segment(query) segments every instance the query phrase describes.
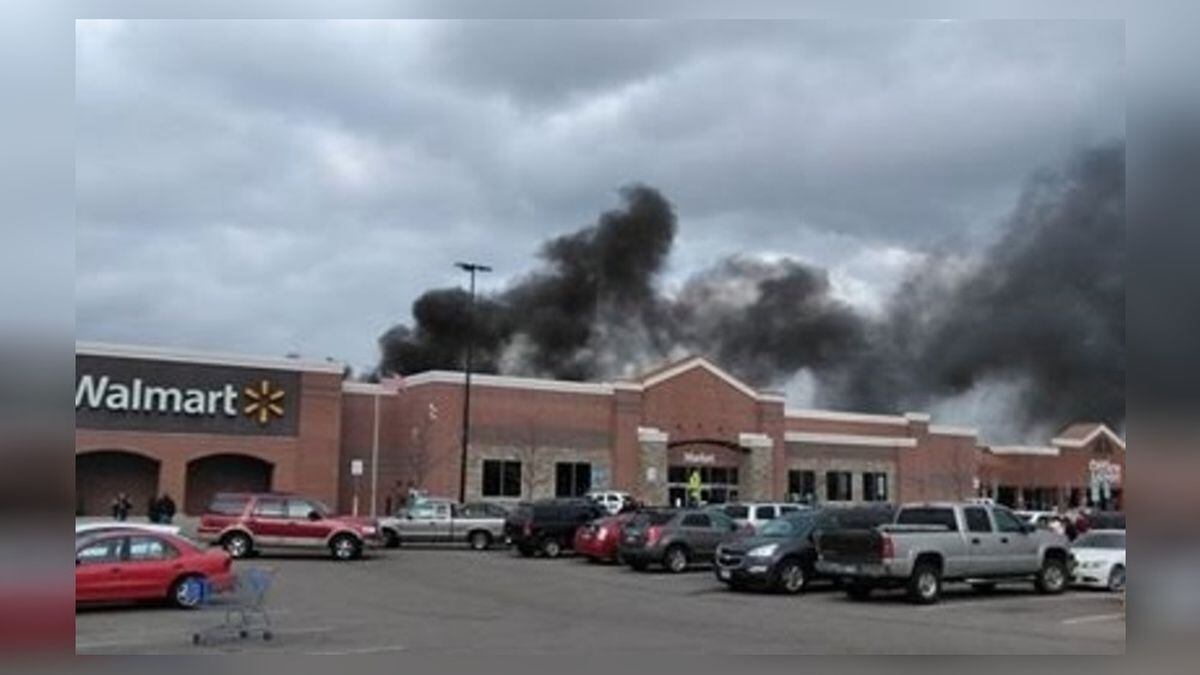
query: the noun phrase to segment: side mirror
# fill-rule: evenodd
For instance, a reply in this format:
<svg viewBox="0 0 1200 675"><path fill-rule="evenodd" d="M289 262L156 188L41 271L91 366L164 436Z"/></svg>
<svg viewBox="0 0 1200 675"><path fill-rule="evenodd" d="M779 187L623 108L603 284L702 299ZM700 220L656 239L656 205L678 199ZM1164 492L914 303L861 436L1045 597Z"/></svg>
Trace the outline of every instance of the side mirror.
<svg viewBox="0 0 1200 675"><path fill-rule="evenodd" d="M308 516L308 520L313 521L317 521L321 520L321 514L315 510L309 512Z"/></svg>

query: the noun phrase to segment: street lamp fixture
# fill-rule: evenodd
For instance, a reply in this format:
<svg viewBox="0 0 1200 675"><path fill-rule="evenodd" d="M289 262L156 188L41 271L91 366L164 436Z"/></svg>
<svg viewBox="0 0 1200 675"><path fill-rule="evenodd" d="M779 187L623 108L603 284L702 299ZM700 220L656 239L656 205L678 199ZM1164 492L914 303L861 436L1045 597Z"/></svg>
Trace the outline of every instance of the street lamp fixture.
<svg viewBox="0 0 1200 675"><path fill-rule="evenodd" d="M454 265L469 274L469 300L466 342L464 396L462 422L460 470L459 503L466 503L466 485L468 454L470 438L470 410L475 320L476 273L492 272L492 267L482 264L459 261Z"/></svg>

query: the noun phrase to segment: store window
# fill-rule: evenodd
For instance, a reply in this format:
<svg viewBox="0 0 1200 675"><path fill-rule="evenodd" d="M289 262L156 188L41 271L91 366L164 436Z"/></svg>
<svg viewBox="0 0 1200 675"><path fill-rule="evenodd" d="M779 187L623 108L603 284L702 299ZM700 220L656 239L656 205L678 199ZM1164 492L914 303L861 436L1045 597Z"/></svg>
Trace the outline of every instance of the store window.
<svg viewBox="0 0 1200 675"><path fill-rule="evenodd" d="M522 466L520 461L494 460L483 460L483 475L482 496L487 497L521 497L521 484Z"/></svg>
<svg viewBox="0 0 1200 675"><path fill-rule="evenodd" d="M853 501L852 486L852 472L831 471L826 473L826 497L827 501Z"/></svg>
<svg viewBox="0 0 1200 675"><path fill-rule="evenodd" d="M889 500L888 487L888 477L886 473L878 472L866 472L862 474L863 500L869 502L885 502Z"/></svg>
<svg viewBox="0 0 1200 675"><path fill-rule="evenodd" d="M592 478L592 467L590 463L556 463L556 496L561 498L582 497L590 491Z"/></svg>
<svg viewBox="0 0 1200 675"><path fill-rule="evenodd" d="M788 472L788 497L790 501L805 502L811 502L815 501L816 495L816 475L815 471L803 470L793 470Z"/></svg>

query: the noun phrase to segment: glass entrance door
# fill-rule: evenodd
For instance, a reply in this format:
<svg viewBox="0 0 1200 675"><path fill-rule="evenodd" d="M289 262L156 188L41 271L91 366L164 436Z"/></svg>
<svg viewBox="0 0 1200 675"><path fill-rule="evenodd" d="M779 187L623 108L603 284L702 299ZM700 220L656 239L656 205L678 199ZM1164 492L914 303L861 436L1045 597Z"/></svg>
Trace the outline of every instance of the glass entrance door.
<svg viewBox="0 0 1200 675"><path fill-rule="evenodd" d="M735 467L705 466L689 466L677 465L668 467L668 498L670 506L696 506L710 504L719 504L739 501L739 470ZM698 505L690 498L688 489L693 473L699 473L700 481L700 499Z"/></svg>

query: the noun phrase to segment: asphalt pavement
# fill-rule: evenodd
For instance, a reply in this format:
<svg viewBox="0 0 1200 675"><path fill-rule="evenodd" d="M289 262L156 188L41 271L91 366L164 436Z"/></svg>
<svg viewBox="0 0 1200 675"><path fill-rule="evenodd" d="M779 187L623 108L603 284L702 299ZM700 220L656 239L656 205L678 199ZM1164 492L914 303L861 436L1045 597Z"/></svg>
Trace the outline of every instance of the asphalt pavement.
<svg viewBox="0 0 1200 675"><path fill-rule="evenodd" d="M611 652L871 654L1104 654L1125 652L1125 626L1119 601L1105 592L1077 591L1060 596L1039 596L1026 583L1002 587L988 596L950 586L942 603L924 608L907 604L900 595L882 595L867 602L855 602L823 584L799 597L729 592L704 568L677 576L661 572L638 573L621 567L590 564L580 559L524 559L502 549L485 552L432 547L371 552L366 560L340 564L318 554L265 557L237 563L237 567L269 567L276 575L267 601L274 624L272 641L237 640L197 647L189 639L194 632L223 621L217 610L184 611L154 606L90 608L76 612L77 653L139 653L272 652L331 654L411 652L554 653Z"/></svg>

